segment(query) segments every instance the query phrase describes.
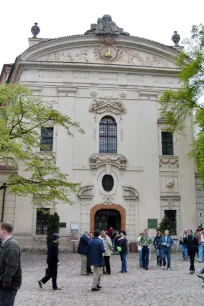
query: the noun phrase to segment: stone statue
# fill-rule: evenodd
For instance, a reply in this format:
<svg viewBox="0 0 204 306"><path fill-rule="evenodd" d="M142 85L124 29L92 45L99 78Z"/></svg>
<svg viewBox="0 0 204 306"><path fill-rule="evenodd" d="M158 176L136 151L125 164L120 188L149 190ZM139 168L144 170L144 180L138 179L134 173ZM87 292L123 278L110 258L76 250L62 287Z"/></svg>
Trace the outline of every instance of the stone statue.
<svg viewBox="0 0 204 306"><path fill-rule="evenodd" d="M180 35L176 32L178 31L174 31L174 34L172 36L172 41L174 42L175 46L180 46L178 44L180 40Z"/></svg>
<svg viewBox="0 0 204 306"><path fill-rule="evenodd" d="M130 34L126 32L123 32L123 29L118 27L115 22L112 21L112 17L111 16L106 14L102 18L98 18L97 23L98 24L93 24L91 25L91 29L85 32L85 35L91 34L102 35L124 35L129 36Z"/></svg>
<svg viewBox="0 0 204 306"><path fill-rule="evenodd" d="M37 38L37 36L40 32L40 28L38 27L38 23L34 23L34 26L32 26L31 31L33 35L33 38Z"/></svg>

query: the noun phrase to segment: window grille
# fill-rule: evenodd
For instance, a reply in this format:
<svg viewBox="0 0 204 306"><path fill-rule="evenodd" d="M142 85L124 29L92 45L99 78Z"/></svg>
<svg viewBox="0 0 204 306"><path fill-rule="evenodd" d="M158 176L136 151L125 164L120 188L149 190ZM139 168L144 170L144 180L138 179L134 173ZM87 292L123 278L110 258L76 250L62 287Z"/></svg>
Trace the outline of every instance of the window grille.
<svg viewBox="0 0 204 306"><path fill-rule="evenodd" d="M172 133L168 132L162 132L162 155L173 155L173 137Z"/></svg>
<svg viewBox="0 0 204 306"><path fill-rule="evenodd" d="M117 125L113 117L109 116L107 116L103 118L102 119L99 126L99 152L102 153L117 153Z"/></svg>
<svg viewBox="0 0 204 306"><path fill-rule="evenodd" d="M46 235L47 233L48 225L50 210L49 208L44 208L42 209L38 209L37 211L36 228L36 234L39 235Z"/></svg>
<svg viewBox="0 0 204 306"><path fill-rule="evenodd" d="M41 142L40 151L52 151L53 149L53 136L54 128L52 127L42 127L41 130Z"/></svg>

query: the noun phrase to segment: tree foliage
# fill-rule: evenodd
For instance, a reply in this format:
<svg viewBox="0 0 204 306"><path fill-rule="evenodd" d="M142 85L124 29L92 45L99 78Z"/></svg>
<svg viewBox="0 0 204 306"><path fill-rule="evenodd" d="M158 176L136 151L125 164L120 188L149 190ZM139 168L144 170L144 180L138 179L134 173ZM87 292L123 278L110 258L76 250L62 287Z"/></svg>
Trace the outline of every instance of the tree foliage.
<svg viewBox="0 0 204 306"><path fill-rule="evenodd" d="M59 215L55 212L54 214L50 214L49 217L47 233L47 247L51 241L52 243L52 238L54 233L59 233L59 228L60 230L59 223Z"/></svg>
<svg viewBox="0 0 204 306"><path fill-rule="evenodd" d="M162 233L166 232L165 231L165 230L169 230L171 233L171 224L167 216L164 216L159 225L159 228Z"/></svg>
<svg viewBox="0 0 204 306"><path fill-rule="evenodd" d="M192 27L192 34L191 38L184 41L184 50L177 56L177 63L179 70L178 77L180 81L181 88L177 90L166 90L161 97L160 101L161 105L161 116L167 119L167 124L171 132L183 133L184 131L186 119L190 116L194 118L194 122L196 127L195 140L190 156L194 157L196 162L199 176L204 184L204 107L200 101L204 95L204 25L200 24L200 25Z"/></svg>
<svg viewBox="0 0 204 306"><path fill-rule="evenodd" d="M46 148L43 148L45 154L39 154L41 138L41 128L49 126L60 126L64 128L69 136L73 136L72 127L82 133L83 132L78 123L72 121L70 117L62 114L53 108L49 103L44 101L39 97L32 95L31 91L19 84L6 84L0 86L0 160L7 168L13 160L20 166L23 171L11 174L7 181L0 183L0 190L5 182L10 191L22 196L28 195L33 197L35 203L40 204L45 202L54 203L61 201L71 204L70 195L77 190L78 185L68 181L68 175L61 172L56 165L55 155L50 152L46 152Z"/></svg>

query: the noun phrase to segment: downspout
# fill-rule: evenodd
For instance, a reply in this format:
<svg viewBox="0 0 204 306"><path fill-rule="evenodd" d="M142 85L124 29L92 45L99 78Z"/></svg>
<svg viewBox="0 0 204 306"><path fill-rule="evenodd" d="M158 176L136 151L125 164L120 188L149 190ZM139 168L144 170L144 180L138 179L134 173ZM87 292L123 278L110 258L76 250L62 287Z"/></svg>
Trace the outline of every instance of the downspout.
<svg viewBox="0 0 204 306"><path fill-rule="evenodd" d="M5 203L6 191L7 186L5 182L3 185L3 194L2 209L1 222L3 222L4 218Z"/></svg>

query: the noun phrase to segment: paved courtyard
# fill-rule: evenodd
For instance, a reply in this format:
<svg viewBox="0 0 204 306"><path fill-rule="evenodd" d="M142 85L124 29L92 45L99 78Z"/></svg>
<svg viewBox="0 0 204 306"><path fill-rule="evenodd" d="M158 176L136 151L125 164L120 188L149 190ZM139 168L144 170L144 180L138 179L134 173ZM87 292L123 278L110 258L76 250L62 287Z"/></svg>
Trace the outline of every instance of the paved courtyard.
<svg viewBox="0 0 204 306"><path fill-rule="evenodd" d="M172 260L172 271L161 270L155 267L155 257L153 254L150 264L150 270L146 271L138 267L138 255L132 253L128 257L128 274L120 274L120 258L116 255L111 258L112 276L103 276L101 281L102 289L98 292L91 292L92 276L81 276L79 272L80 270L80 257L76 254L60 254L59 258L61 263L59 270L58 284L63 287L62 291L52 291L51 282L47 283L42 290L38 287L37 280L42 277L46 266L44 255L29 255L25 254L22 259L23 271L23 285L17 296L15 306L98 306L127 306L134 306L132 305L142 306L204 306L204 288L202 288L202 281L195 275L190 276L188 270L189 266L189 262L183 262L180 254L173 255ZM196 262L196 271L198 272L202 265Z"/></svg>

